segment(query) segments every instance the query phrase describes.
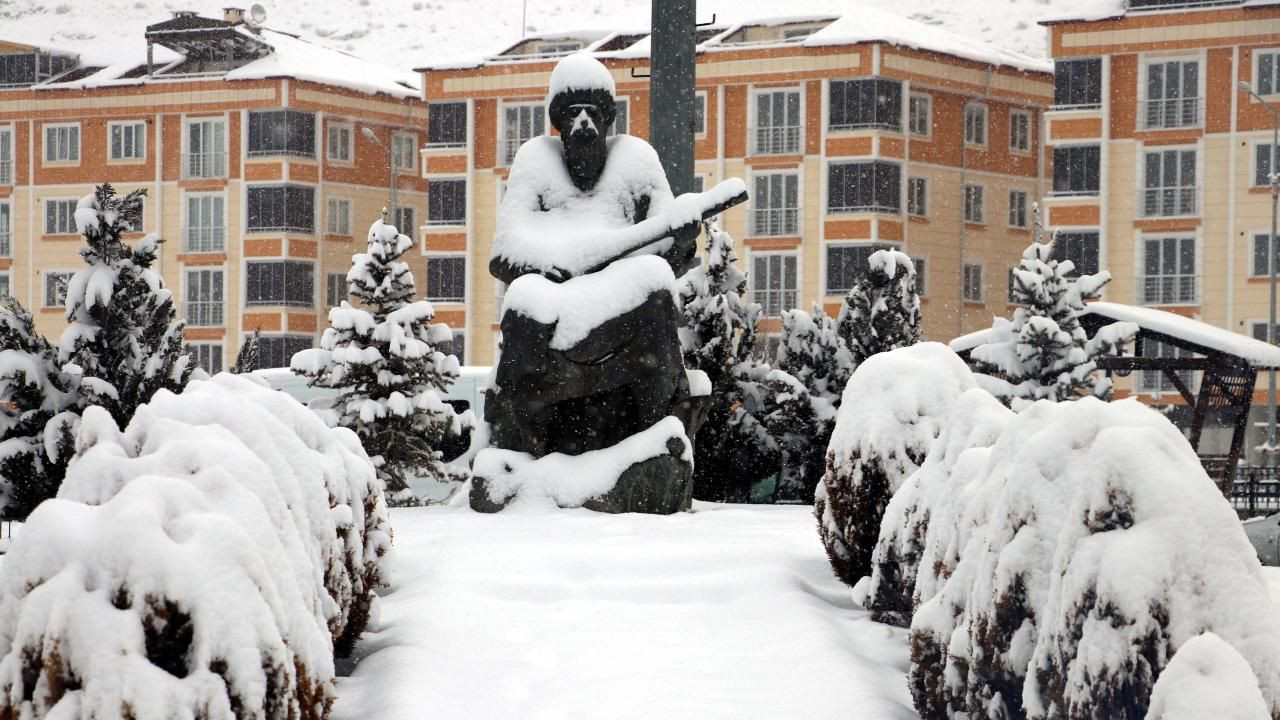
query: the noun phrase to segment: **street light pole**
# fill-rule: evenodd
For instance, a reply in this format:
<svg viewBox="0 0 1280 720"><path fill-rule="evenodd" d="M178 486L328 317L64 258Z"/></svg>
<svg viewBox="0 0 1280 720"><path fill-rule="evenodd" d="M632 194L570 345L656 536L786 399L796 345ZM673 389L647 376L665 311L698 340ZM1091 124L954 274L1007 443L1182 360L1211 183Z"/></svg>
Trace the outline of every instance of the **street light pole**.
<svg viewBox="0 0 1280 720"><path fill-rule="evenodd" d="M1273 133L1272 154L1269 177L1272 204L1271 217L1271 229L1268 248L1268 268L1270 292L1269 313L1269 322L1267 336L1269 344L1276 344L1277 300L1276 246L1277 232L1277 211L1280 198L1280 113L1255 92L1249 83L1240 81L1239 88L1253 97L1273 116ZM1270 368L1269 373L1268 404L1268 420L1267 451L1274 454L1277 449L1277 377L1275 368Z"/></svg>
<svg viewBox="0 0 1280 720"><path fill-rule="evenodd" d="M383 150L387 157L389 175L388 184L390 203L390 221L395 223L395 212L397 205L397 185L395 181L395 175L394 158L390 150L377 136L369 126L362 126L361 131L366 138L376 144L379 148ZM398 228L402 233L405 229Z"/></svg>

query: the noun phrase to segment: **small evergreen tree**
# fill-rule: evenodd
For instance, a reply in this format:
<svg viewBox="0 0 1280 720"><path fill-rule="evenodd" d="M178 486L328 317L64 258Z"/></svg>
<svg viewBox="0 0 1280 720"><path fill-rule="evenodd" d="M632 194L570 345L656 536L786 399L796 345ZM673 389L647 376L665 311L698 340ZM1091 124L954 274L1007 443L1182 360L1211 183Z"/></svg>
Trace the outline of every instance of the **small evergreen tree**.
<svg viewBox="0 0 1280 720"><path fill-rule="evenodd" d="M1085 308L1084 300L1097 294L1110 279L1109 271L1076 276L1073 261L1054 259L1053 252L1054 235L1047 244L1040 242L1041 230L1038 206L1033 208L1036 240L1024 251L1018 267L1013 270L1011 301L1018 305L1011 323L998 318L994 331L995 340L973 349L971 358L976 370L1005 381L990 384L1007 404L1016 408L1043 398L1062 402L1085 394L1109 400L1112 390L1111 379L1096 373L1098 358L1118 354L1138 331L1132 323L1117 322L1100 329L1091 340L1077 318Z"/></svg>
<svg viewBox="0 0 1280 720"><path fill-rule="evenodd" d="M234 364L229 371L234 374L252 373L259 368L259 347L261 332L261 326L255 328L252 334L244 340L239 350Z"/></svg>
<svg viewBox="0 0 1280 720"><path fill-rule="evenodd" d="M835 423L836 411L847 375L848 355L839 341L833 320L815 303L813 316L798 309L783 313L781 340L774 365L776 369L794 378L804 390L803 395L778 384L773 388L785 396L770 425L782 450L782 474L775 496L776 501L809 503L825 469L825 455Z"/></svg>
<svg viewBox="0 0 1280 720"><path fill-rule="evenodd" d="M684 319L680 337L686 368L705 371L711 383L714 403L694 442L695 468L694 495L701 500L745 500L755 479L769 475L778 462L777 444L762 420L768 409L763 384L770 368L752 357L761 306L745 301L746 275L736 265L732 237L713 221L705 222L706 261L681 277L679 287Z"/></svg>
<svg viewBox="0 0 1280 720"><path fill-rule="evenodd" d="M844 379L871 355L918 343L920 338L920 304L916 286L915 267L910 257L897 250L880 250L870 254L867 271L858 275L845 299L837 321L837 333L848 352L848 358L844 365Z"/></svg>
<svg viewBox="0 0 1280 720"><path fill-rule="evenodd" d="M445 463L439 449L447 435L462 433L465 421L440 396L459 375L458 358L435 349L453 338L447 325L431 322L435 312L428 301L415 299L415 280L402 256L413 247L413 241L379 219L369 228L368 252L355 254L347 278L351 293L364 307L356 308L345 301L329 313L330 326L322 336L320 348L301 351L290 361L293 370L310 378L312 385L340 390L335 405L339 425L355 431L373 461L394 505L414 505L420 502L409 486L409 478L426 476L440 483L462 482L466 473Z"/></svg>

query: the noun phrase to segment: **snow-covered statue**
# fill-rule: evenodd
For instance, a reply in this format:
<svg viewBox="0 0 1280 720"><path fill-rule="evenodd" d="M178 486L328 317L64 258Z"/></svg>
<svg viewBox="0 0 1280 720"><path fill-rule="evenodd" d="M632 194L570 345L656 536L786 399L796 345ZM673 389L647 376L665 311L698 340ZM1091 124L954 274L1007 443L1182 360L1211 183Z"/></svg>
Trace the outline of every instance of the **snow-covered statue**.
<svg viewBox="0 0 1280 720"><path fill-rule="evenodd" d="M624 134L608 137L617 107L611 73L599 62L585 54L570 55L558 63L552 74L548 100L550 121L560 135L535 137L517 151L498 216L490 272L508 286L501 312L502 352L496 368L495 387L485 402L492 447L477 457L470 503L478 510L498 510L521 495L549 498L564 507L586 505L604 511L672 512L688 507L691 475L691 438L707 404L691 390L678 339L679 317L675 279L692 265L701 220L746 199L745 185L733 179L707 192L673 197L656 151L645 141ZM692 390L706 391L696 375Z"/></svg>

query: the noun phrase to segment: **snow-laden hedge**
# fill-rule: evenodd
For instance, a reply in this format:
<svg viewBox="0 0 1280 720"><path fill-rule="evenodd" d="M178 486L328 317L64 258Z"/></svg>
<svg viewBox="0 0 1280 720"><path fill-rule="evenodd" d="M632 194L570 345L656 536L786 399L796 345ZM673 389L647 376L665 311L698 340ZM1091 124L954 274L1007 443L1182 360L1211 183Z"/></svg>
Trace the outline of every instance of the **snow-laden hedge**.
<svg viewBox="0 0 1280 720"><path fill-rule="evenodd" d="M367 622L374 589L382 584L390 539L382 488L367 457L350 431L332 430L297 402L243 377L223 374L191 385L179 396L163 390L140 408L123 432L101 408L88 408L78 431L77 453L58 496L35 510L0 569L0 717L254 718L323 718L334 699L334 650L348 650Z"/></svg>
<svg viewBox="0 0 1280 720"><path fill-rule="evenodd" d="M826 471L815 493L815 510L820 534L835 574L850 586L871 573L872 554L880 532L881 520L891 496L918 467L936 438L946 426L951 407L962 392L976 386L971 371L947 346L937 343L920 343L871 356L856 369L845 388L826 459Z"/></svg>
<svg viewBox="0 0 1280 720"><path fill-rule="evenodd" d="M1247 662L1234 648L1212 632L1206 632L1183 643L1162 673L1153 690L1146 720L1197 720L1208 717L1217 720L1269 720L1271 716L1259 688L1257 679Z"/></svg>

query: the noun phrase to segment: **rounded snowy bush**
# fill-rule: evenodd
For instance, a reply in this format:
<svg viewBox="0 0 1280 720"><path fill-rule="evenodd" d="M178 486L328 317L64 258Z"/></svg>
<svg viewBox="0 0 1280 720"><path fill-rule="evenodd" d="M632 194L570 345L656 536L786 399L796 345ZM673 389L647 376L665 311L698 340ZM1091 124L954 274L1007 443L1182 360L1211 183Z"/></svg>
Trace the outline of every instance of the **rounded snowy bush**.
<svg viewBox="0 0 1280 720"><path fill-rule="evenodd" d="M1207 717L1216 720L1269 720L1271 716L1259 688L1257 679L1246 660L1233 648L1214 633L1207 632L1187 640L1177 651L1154 686L1146 720L1200 720Z"/></svg>
<svg viewBox="0 0 1280 720"><path fill-rule="evenodd" d="M826 471L814 496L819 532L836 575L849 586L871 573L871 560L888 500L924 459L930 446L946 425L952 405L962 392L976 386L970 371L952 350L939 343L922 343L871 356L856 369L843 392L841 406L826 457Z"/></svg>
<svg viewBox="0 0 1280 720"><path fill-rule="evenodd" d="M123 432L100 407L86 410L77 439L78 453L57 498L38 507L10 549L0 573L0 716L272 718L323 718L333 701L334 647L353 643L367 620L372 591L381 584L390 539L382 490L369 461L349 431L331 430L297 402L240 376L221 375L191 385L181 396L162 391L140 409Z"/></svg>

